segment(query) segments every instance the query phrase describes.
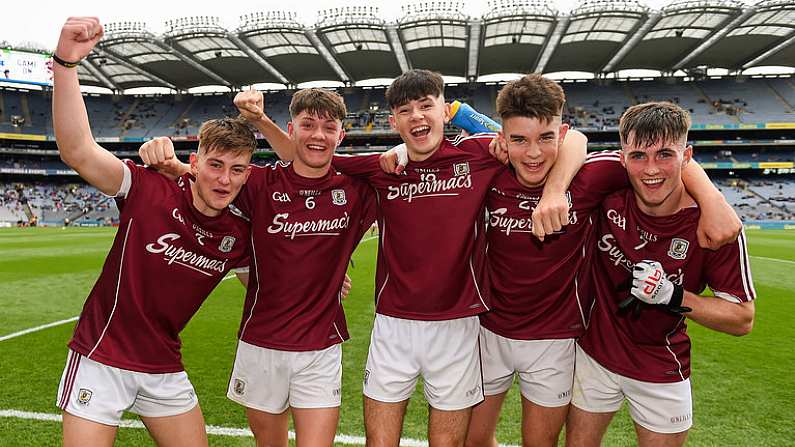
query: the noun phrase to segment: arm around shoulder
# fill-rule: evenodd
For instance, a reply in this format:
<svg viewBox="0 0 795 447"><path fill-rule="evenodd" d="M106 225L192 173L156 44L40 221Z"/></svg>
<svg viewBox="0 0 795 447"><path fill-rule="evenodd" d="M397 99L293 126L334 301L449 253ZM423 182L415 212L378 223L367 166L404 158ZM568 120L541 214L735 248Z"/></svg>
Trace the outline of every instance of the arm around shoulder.
<svg viewBox="0 0 795 447"><path fill-rule="evenodd" d="M742 222L734 210L697 162L691 159L682 171L682 179L688 192L698 204L701 211L701 216L699 220L697 233L699 245L704 248L715 250L736 240L742 229Z"/></svg>

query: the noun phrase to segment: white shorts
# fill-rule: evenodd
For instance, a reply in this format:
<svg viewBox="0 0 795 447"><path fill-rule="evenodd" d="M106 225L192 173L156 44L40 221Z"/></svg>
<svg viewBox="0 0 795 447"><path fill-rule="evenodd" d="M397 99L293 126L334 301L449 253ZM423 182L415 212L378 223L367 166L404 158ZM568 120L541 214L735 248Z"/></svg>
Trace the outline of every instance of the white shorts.
<svg viewBox="0 0 795 447"><path fill-rule="evenodd" d="M173 416L185 413L193 409L199 403L194 390L185 372L156 374L131 371L108 366L85 357L70 349L60 383L56 405L63 410L75 416L106 425L118 426L125 410L146 417L158 417Z"/></svg>
<svg viewBox="0 0 795 447"><path fill-rule="evenodd" d="M570 401L575 362L575 339L519 340L503 337L481 326L480 330L484 385L484 393L488 396L501 394L509 390L516 374L518 374L522 396L533 403L546 407L558 407L568 405Z"/></svg>
<svg viewBox="0 0 795 447"><path fill-rule="evenodd" d="M274 414L280 414L289 407L298 408L328 408L339 407L341 403L342 363L342 351L340 343L322 350L312 351L284 351L265 348L249 344L241 340L238 345L237 352L227 394L228 398L246 407Z"/></svg>
<svg viewBox="0 0 795 447"><path fill-rule="evenodd" d="M483 400L482 381L479 346L479 319L475 317L438 321L423 321L402 319L376 314L364 378L364 395L377 401L393 403L408 400L413 393L419 377L423 378L425 398L433 408L446 411L461 410L475 405Z"/></svg>
<svg viewBox="0 0 795 447"><path fill-rule="evenodd" d="M667 434L687 431L692 425L692 404L690 380L671 383L655 383L636 380L609 371L584 352L578 345L576 349L576 362L572 404L585 411L596 413L611 413L619 410L625 397L628 403L630 415L637 424L653 432Z"/></svg>

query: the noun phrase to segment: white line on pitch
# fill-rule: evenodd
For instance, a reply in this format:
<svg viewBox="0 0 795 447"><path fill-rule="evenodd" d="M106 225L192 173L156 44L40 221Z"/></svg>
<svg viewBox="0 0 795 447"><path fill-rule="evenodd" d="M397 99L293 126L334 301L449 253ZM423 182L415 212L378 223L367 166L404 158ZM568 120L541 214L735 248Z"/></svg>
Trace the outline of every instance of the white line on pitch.
<svg viewBox="0 0 795 447"><path fill-rule="evenodd" d="M60 422L62 418L61 414L44 413L15 410L0 410L0 417L45 421ZM241 437L254 437L249 428L241 428L207 425L206 428L207 433L211 435ZM335 436L335 443L349 445L365 445L365 438L361 436L355 436L342 434ZM428 442L423 440L408 438L401 438L400 445L410 447L428 447ZM124 419L120 423L121 427L129 428L144 429L145 427L141 421ZM289 439L295 439L295 433L290 430L289 435ZM503 445L501 443L500 447L515 447L517 446Z"/></svg>
<svg viewBox="0 0 795 447"><path fill-rule="evenodd" d="M377 234L376 236L373 236L360 240L359 244L366 242L370 240L376 239L378 238Z"/></svg>
<svg viewBox="0 0 795 447"><path fill-rule="evenodd" d="M39 331L45 329L57 326L71 322L75 321L80 317L76 316L75 317L53 322L35 327L27 329L10 334L0 337L0 341L2 341L14 338L31 333Z"/></svg>
<svg viewBox="0 0 795 447"><path fill-rule="evenodd" d="M778 262L793 264L795 264L795 261L781 259L758 256L749 256L752 258L766 260Z"/></svg>

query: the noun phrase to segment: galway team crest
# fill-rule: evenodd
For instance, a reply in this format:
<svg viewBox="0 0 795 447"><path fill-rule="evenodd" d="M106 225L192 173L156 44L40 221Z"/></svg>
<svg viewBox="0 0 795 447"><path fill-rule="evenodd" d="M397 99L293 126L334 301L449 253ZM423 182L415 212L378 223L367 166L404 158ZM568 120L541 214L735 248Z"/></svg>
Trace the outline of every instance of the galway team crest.
<svg viewBox="0 0 795 447"><path fill-rule="evenodd" d="M453 170L454 176L461 176L466 175L470 173L470 167L468 162L464 162L460 163L455 163L453 166Z"/></svg>
<svg viewBox="0 0 795 447"><path fill-rule="evenodd" d="M673 259L682 260L686 258L687 253L689 246L689 241L679 238L673 238L670 247L668 251L668 255Z"/></svg>
<svg viewBox="0 0 795 447"><path fill-rule="evenodd" d="M87 405L91 399L93 394L91 390L83 388L82 387L79 391L78 396L78 402L83 405Z"/></svg>
<svg viewBox="0 0 795 447"><path fill-rule="evenodd" d="M231 251L233 247L236 240L236 238L232 236L225 236L222 240L218 248L222 252L227 253Z"/></svg>
<svg viewBox="0 0 795 447"><path fill-rule="evenodd" d="M242 380L238 378L234 378L234 392L239 395L243 395L245 392L246 383Z"/></svg>
<svg viewBox="0 0 795 447"><path fill-rule="evenodd" d="M346 204L347 203L345 191L344 189L335 189L331 191L332 199L332 204L337 205L341 206Z"/></svg>

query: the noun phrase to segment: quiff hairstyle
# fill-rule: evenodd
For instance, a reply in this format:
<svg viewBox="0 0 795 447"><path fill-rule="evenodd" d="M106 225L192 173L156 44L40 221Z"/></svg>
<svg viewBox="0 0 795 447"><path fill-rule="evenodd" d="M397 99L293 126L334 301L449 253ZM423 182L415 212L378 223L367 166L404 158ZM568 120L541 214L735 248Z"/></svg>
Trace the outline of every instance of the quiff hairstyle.
<svg viewBox="0 0 795 447"><path fill-rule="evenodd" d="M538 74L528 74L519 79L508 82L499 92L496 102L496 110L502 120L517 116L538 119L543 122L548 123L557 117L561 117L564 104L566 99L563 89L555 82Z"/></svg>
<svg viewBox="0 0 795 447"><path fill-rule="evenodd" d="M297 91L293 94L289 109L290 114L293 119L302 112L306 111L310 114L323 118L328 118L341 121L345 119L347 112L343 98L335 92L320 88L308 88Z"/></svg>
<svg viewBox="0 0 795 447"><path fill-rule="evenodd" d="M660 143L673 143L686 139L688 131L691 125L691 120L689 112L670 102L649 102L630 107L623 114L619 123L619 133L622 145L630 145L640 148L648 147Z"/></svg>
<svg viewBox="0 0 795 447"><path fill-rule="evenodd" d="M256 148L257 144L256 137L244 119L240 118L227 118L215 119L209 120L203 123L199 131L199 152L206 154L213 151L226 152L235 152L252 154Z"/></svg>
<svg viewBox="0 0 795 447"><path fill-rule="evenodd" d="M404 73L394 80L384 93L389 107L393 110L408 103L413 100L418 100L429 95L435 97L442 96L444 91L444 82L442 77L439 73L423 69L413 69Z"/></svg>

